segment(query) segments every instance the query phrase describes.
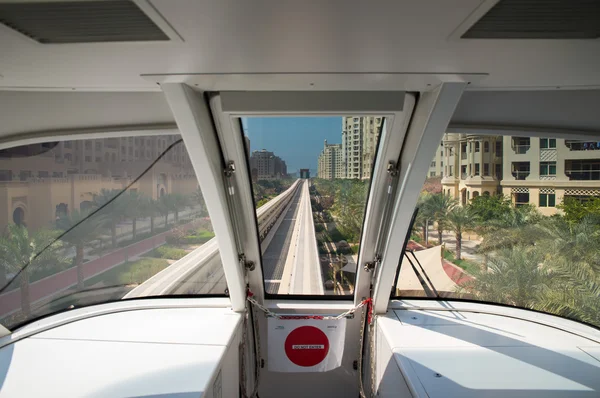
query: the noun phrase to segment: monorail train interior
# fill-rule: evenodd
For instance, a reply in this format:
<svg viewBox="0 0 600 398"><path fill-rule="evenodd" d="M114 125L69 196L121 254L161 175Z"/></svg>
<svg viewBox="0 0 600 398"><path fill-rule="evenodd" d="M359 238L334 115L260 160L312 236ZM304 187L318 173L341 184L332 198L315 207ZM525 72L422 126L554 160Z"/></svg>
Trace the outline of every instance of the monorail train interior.
<svg viewBox="0 0 600 398"><path fill-rule="evenodd" d="M0 397L253 397L600 397L600 1L594 0L0 0Z"/></svg>

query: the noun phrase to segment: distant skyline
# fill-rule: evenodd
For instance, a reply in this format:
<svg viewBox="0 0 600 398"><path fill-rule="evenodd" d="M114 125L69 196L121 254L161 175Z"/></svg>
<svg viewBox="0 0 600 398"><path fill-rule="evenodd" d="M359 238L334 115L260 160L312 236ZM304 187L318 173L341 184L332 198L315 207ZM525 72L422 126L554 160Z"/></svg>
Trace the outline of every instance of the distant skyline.
<svg viewBox="0 0 600 398"><path fill-rule="evenodd" d="M286 162L288 173L298 172L302 168L316 170L319 155L323 149L324 139L331 143L341 143L342 134L342 117L253 117L242 119L244 132L250 140L250 150L253 151L265 149L274 153Z"/></svg>

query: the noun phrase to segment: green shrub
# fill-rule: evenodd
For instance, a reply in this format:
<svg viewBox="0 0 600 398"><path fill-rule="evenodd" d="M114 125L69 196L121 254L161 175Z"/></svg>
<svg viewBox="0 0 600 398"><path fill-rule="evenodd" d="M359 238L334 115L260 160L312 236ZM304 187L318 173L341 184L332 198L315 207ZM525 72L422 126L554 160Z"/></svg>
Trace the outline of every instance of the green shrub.
<svg viewBox="0 0 600 398"><path fill-rule="evenodd" d="M121 284L138 284L142 283L150 278L154 275L168 266L168 262L163 259L144 258L130 264L127 270L118 276L118 279Z"/></svg>
<svg viewBox="0 0 600 398"><path fill-rule="evenodd" d="M188 253L183 249L168 245L164 245L157 248L151 252L149 256L152 257L165 259L178 260L186 255Z"/></svg>
<svg viewBox="0 0 600 398"><path fill-rule="evenodd" d="M317 224L315 224L315 231L317 232L321 232L325 230L325 226L323 224L319 223Z"/></svg>

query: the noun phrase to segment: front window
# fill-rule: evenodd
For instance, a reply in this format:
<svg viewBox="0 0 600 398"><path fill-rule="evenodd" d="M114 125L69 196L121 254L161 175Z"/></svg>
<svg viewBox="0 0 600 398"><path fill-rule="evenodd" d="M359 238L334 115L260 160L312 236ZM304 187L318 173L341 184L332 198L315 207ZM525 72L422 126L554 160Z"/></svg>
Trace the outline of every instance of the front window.
<svg viewBox="0 0 600 398"><path fill-rule="evenodd" d="M378 140L384 124L372 116L363 116L357 135L343 128L359 118L347 117L251 117L243 120L244 133L250 143L249 164L261 242L264 282L266 295L353 295L356 278L356 267L364 215ZM378 129L371 128L371 124L378 125Z"/></svg>
<svg viewBox="0 0 600 398"><path fill-rule="evenodd" d="M406 252L399 264L399 269L392 296L399 298L432 298L461 299L502 304L541 311L584 322L600 327L600 271L598 260L600 253L600 193L594 173L600 173L594 166L600 162L591 155L575 159L572 151L555 151L551 154L556 160L540 162L540 151L518 153L510 150L498 156L486 158L483 170L495 171L497 179L442 180L439 189L431 189L431 184L424 185L420 195L417 214ZM532 137L507 137L495 136L490 141L525 145ZM550 175L556 177L545 180L526 178L531 168L539 164L541 176ZM562 139L544 138L540 144L548 149L563 143ZM556 173L556 163L565 165L565 173ZM467 139L457 135L452 137L462 145ZM571 181L577 177L577 185ZM474 169L477 174L477 162Z"/></svg>
<svg viewBox="0 0 600 398"><path fill-rule="evenodd" d="M145 282L211 240L215 234L192 166L186 152L185 162L175 165L166 158L168 153L184 146L179 136L175 136L175 143L150 161L120 164L113 152L114 139L103 139L102 152L95 151L97 164L91 170L87 164L57 162L71 154L63 152L68 145L48 145L36 144L0 150L0 168L7 177L1 179L0 190L5 200L0 204L4 210L0 219L0 322L9 329L40 316L71 308L119 300L137 288L142 291ZM178 281L161 294L225 294L226 286L218 251L211 261L206 262L188 279ZM83 148L89 148L94 140L73 140ZM23 163L35 168L35 179L31 171L18 170ZM166 136L150 136L145 139L153 142ZM187 264L193 268L199 264Z"/></svg>

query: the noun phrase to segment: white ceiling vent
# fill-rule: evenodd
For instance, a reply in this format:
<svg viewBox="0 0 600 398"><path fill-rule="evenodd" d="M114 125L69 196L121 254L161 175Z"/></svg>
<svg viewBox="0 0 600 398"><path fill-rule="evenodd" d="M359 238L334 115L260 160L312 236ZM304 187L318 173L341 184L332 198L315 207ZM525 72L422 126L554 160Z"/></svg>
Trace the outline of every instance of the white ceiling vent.
<svg viewBox="0 0 600 398"><path fill-rule="evenodd" d="M48 1L40 2L0 3L0 23L40 43L47 44L111 42L166 41L171 39L134 1L122 0L93 0L91 1Z"/></svg>
<svg viewBox="0 0 600 398"><path fill-rule="evenodd" d="M600 0L500 0L468 30L463 34L461 38L475 39L594 39L600 37Z"/></svg>

